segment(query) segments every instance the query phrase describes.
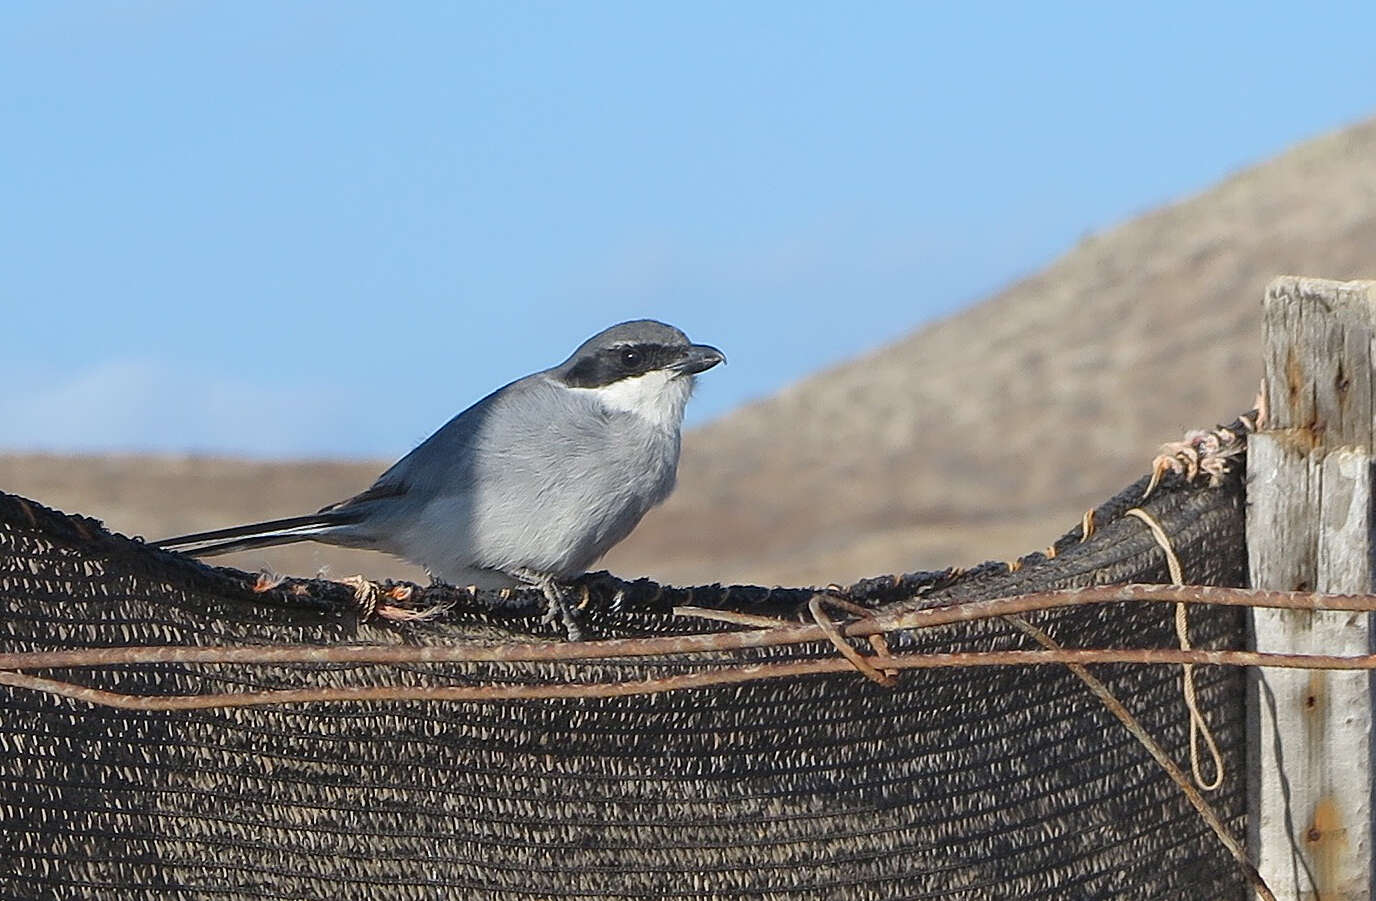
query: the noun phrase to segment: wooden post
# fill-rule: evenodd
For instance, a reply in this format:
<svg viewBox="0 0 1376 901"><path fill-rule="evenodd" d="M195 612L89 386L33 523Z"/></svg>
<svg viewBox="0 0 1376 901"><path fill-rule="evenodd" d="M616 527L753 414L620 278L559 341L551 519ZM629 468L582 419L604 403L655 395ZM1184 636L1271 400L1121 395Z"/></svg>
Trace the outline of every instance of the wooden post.
<svg viewBox="0 0 1376 901"><path fill-rule="evenodd" d="M1340 282L1283 276L1268 286L1263 313L1265 389L1269 420L1248 442L1248 538L1251 579L1253 587L1362 594L1372 590L1373 518L1372 467L1376 414L1373 404L1373 343L1376 339L1376 282ZM1371 673L1270 669L1251 674L1249 741L1251 754L1249 834L1258 869L1281 901L1372 901L1373 793ZM1294 653L1363 654L1373 652L1372 616L1345 612L1253 611L1255 649Z"/></svg>

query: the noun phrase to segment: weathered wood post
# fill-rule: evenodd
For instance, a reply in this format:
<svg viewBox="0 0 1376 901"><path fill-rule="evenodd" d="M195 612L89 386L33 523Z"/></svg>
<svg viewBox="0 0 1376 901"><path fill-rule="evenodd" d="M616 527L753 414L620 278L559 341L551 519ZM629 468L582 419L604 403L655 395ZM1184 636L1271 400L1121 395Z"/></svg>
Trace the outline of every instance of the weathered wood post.
<svg viewBox="0 0 1376 901"><path fill-rule="evenodd" d="M1267 287L1263 317L1265 392L1270 421L1249 440L1247 525L1251 576L1253 587L1365 594L1373 589L1373 506L1372 467L1376 412L1373 406L1373 343L1376 339L1376 282L1340 282L1283 276ZM1372 870L1373 833L1372 682L1370 673L1270 669L1252 673L1250 734L1251 764L1249 833L1259 869L1280 901L1373 901ZM1258 609L1252 615L1257 650L1294 653L1363 654L1374 651L1371 615Z"/></svg>

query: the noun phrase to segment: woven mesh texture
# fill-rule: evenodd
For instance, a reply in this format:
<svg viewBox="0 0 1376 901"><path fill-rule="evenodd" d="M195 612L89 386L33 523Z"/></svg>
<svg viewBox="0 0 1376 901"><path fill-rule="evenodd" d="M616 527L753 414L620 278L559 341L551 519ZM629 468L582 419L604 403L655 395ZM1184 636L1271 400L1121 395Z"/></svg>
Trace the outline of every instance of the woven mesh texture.
<svg viewBox="0 0 1376 901"><path fill-rule="evenodd" d="M909 670L888 690L851 672L611 699L323 704L168 712L123 711L0 686L0 897L391 899L480 898L1031 898L1242 899L1247 893L1235 863L1148 754L1064 667ZM436 620L404 626L362 618L350 590L332 582L299 582L256 593L249 574L201 565L12 496L0 494L0 644L8 651L152 644L331 643L423 644L549 636L532 594L504 600L438 587L416 594L452 607ZM1055 554L972 570L869 580L850 588L850 597L877 607L919 595L922 604L1092 584L1168 581L1163 554L1139 520L1121 514L1141 500L1142 482L1100 507L1089 541L1076 529L1058 542ZM703 663L657 658L529 664L452 664L401 667L142 665L49 674L116 691L164 694L307 685L442 684L641 678L693 670ZM675 590L601 575L588 579L590 632L600 635L652 635L731 628L668 613L682 603L791 616L812 592L717 586ZM1193 584L1245 585L1242 484L1235 474L1217 488L1196 488L1170 476L1145 506L1166 529ZM1057 611L1029 618L1069 646L1175 646L1170 606L1113 604ZM1237 670L1198 669L1200 702L1223 750L1228 779L1210 798L1236 834L1243 834L1245 803L1243 681ZM1105 666L1094 669L1178 761L1188 756L1179 668ZM916 631L900 639L904 650L980 650L1035 647L1002 620ZM1191 636L1200 647L1242 646L1241 610L1195 608ZM718 653L714 660L782 660L836 655L829 644Z"/></svg>

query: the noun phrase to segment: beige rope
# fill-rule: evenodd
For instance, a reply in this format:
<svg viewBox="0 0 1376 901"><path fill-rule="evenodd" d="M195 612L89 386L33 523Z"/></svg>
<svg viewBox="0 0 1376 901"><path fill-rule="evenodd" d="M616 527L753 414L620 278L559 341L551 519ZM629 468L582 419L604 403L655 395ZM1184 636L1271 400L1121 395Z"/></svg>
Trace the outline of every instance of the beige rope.
<svg viewBox="0 0 1376 901"><path fill-rule="evenodd" d="M1225 775L1225 766L1214 736L1198 704L1193 663L1182 666L1182 690L1190 721L1189 739L1192 776L1198 785L1206 791L1216 790L1222 785ZM1140 508L1132 508L1125 512L1144 522L1165 554L1172 584L1184 585L1183 569L1164 528L1149 514ZM1177 601L1175 613L1175 629L1181 650L1188 651L1192 649L1188 634L1188 609L1185 603ZM1200 760L1199 741L1202 735L1212 760L1214 775L1213 780L1205 780L1202 775L1203 768Z"/></svg>
<svg viewBox="0 0 1376 901"><path fill-rule="evenodd" d="M374 582L361 575L342 578L339 582L353 588L355 601L358 606L360 619L365 621L372 618L376 613L378 604L379 586Z"/></svg>

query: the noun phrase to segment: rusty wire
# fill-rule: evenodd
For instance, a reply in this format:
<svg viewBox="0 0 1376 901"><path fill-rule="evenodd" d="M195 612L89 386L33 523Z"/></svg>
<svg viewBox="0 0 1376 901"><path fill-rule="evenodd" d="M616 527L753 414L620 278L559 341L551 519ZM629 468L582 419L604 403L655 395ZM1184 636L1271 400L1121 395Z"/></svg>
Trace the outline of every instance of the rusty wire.
<svg viewBox="0 0 1376 901"><path fill-rule="evenodd" d="M822 625L796 623L729 632L576 642L542 641L416 646L346 645L134 646L0 653L0 671L164 663L207 664L367 664L564 662L653 656L664 657L829 641ZM1376 612L1376 595L1336 595L1198 586L1129 585L1051 591L866 616L836 628L843 637L856 638L1087 604L1125 602L1156 603L1192 603L1285 609ZM1325 669L1376 669L1376 655L1347 656L1266 654L1248 651L1193 649L1066 649L1077 663L1200 664ZM897 668L973 665L1002 665L1068 661L1039 659L1042 652L1032 652L1033 659L1005 656L1028 652L968 652L957 654L893 655Z"/></svg>
<svg viewBox="0 0 1376 901"><path fill-rule="evenodd" d="M604 698L652 694L782 678L840 673L856 670L848 659L837 657L773 663L717 666L697 672L643 680L549 683L488 683L459 686L372 686L283 689L184 695L136 695L108 691L5 669L0 670L0 684L38 691L102 706L143 710L183 710L332 702L393 701L495 701L525 699ZM893 654L880 660L883 670L898 670L997 666L1122 664L1155 665L1198 664L1328 670L1376 670L1376 654L1349 656L1268 653L1228 650L1129 649L1064 649L1060 650ZM130 654L127 663L170 662L148 654ZM242 657L228 660L200 660L195 662L252 663L265 661ZM130 648L113 650L152 651L160 648ZM309 662L326 662L324 658L314 658ZM47 668L30 665L24 669Z"/></svg>
<svg viewBox="0 0 1376 901"><path fill-rule="evenodd" d="M1201 793L1200 788L1210 788L1190 783L1183 771L1109 688L1082 665L1070 663L1068 667L1137 740L1176 785L1229 852L1262 901L1277 901L1275 895L1247 853L1245 845L1229 831L1222 819ZM1047 649L1053 651L1062 647L1042 630L1015 614L1004 618ZM1192 766L1196 763L1192 744ZM1222 771L1220 767L1218 780L1222 782ZM1195 781L1199 782L1196 770Z"/></svg>
<svg viewBox="0 0 1376 901"><path fill-rule="evenodd" d="M488 683L458 686L338 686L188 695L137 695L112 692L30 674L23 671L149 664L328 664L397 665L401 664L563 662L652 656L680 660L687 655L882 636L887 633L1086 604L1119 602L1194 603L1309 610L1376 611L1376 595L1347 596L1194 586L1128 585L1045 592L878 615L863 615L849 623L784 624L742 631L582 642L524 642L419 646L336 645L332 646L276 645L203 647L137 646L0 653L0 683L106 706L146 710L201 709L272 704L365 701L490 701L520 699L595 698L650 694L772 679L860 670L851 656L749 664L700 659L700 671L650 679L539 684ZM1063 664L1213 665L1338 670L1376 670L1376 655L1279 654L1240 650L1159 648L1023 650L893 654L883 644L871 643L879 671L956 667Z"/></svg>

